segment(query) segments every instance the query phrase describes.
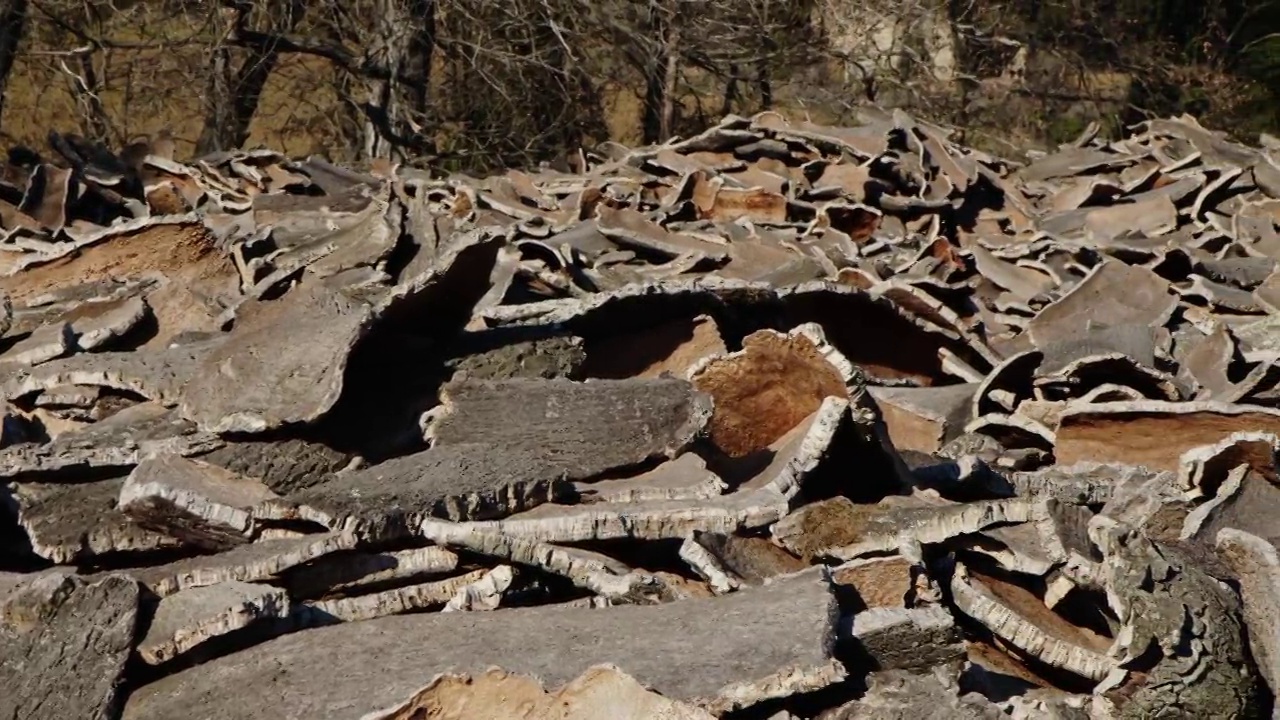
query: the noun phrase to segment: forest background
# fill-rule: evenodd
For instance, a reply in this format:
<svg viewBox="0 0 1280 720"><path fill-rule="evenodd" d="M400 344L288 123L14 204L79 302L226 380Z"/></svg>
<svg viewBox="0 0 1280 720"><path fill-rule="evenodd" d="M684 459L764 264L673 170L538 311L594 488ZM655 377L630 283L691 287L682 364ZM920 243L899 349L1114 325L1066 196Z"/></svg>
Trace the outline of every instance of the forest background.
<svg viewBox="0 0 1280 720"><path fill-rule="evenodd" d="M825 124L851 123L859 104L899 107L917 116L960 128L965 143L1006 156L1071 140L1094 121L1112 138L1143 118L1191 113L1207 125L1253 143L1261 132L1280 131L1280 0L576 0L0 0L0 146L43 147L49 132L74 133L117 149L141 137L172 138L179 158L235 148L260 146L352 164L379 158L468 173L564 161L569 154L607 142L648 143L695 132L729 113L748 115L767 109Z"/></svg>

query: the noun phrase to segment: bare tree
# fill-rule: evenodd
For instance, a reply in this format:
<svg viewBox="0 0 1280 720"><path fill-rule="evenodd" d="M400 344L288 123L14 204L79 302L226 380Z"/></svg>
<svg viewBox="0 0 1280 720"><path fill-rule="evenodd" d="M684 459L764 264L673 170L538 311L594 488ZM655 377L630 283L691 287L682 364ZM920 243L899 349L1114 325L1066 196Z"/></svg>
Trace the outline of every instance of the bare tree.
<svg viewBox="0 0 1280 720"><path fill-rule="evenodd" d="M3 119L4 103L9 77L13 68L26 27L28 8L27 0L0 0L0 123Z"/></svg>
<svg viewBox="0 0 1280 720"><path fill-rule="evenodd" d="M280 57L280 48L272 39L293 31L303 19L307 4L304 0L268 0L257 7L245 0L223 0L218 18L223 29L219 39L210 51L205 94L206 111L202 130L196 146L196 153L203 153L241 147L248 137L250 124L259 106L263 90ZM250 28L255 18L267 23L270 31L256 34ZM231 39L240 40L242 49L239 53L233 52ZM236 55L243 57L237 65Z"/></svg>

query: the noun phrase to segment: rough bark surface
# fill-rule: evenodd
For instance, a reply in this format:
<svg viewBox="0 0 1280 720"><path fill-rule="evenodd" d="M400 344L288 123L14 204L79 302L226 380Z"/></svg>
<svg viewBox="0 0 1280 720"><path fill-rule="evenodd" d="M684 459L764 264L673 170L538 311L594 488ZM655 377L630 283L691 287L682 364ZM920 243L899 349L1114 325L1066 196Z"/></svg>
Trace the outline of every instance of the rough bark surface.
<svg viewBox="0 0 1280 720"><path fill-rule="evenodd" d="M0 599L0 684L5 689L0 695L0 716L36 720L83 717L87 720L109 720L116 717L122 700L118 692L133 644L138 617L139 591L136 583L122 577L108 577L92 582L63 573L47 574L22 585Z"/></svg>
<svg viewBox="0 0 1280 720"><path fill-rule="evenodd" d="M595 665L606 661L625 668L636 680L672 699L694 703L715 713L799 691L821 689L845 675L834 657L836 604L827 582L809 572L792 580L712 600L688 600L663 606L610 608L598 610L548 608L478 613L403 616L302 631L165 678L132 694L123 716L127 720L146 720L182 716L193 720L259 718L356 719L404 701L439 673L480 673L493 663L557 687ZM331 658L340 655L347 660L335 667ZM232 697L221 691L228 685L237 689ZM702 648L700 653L686 652L691 645Z"/></svg>

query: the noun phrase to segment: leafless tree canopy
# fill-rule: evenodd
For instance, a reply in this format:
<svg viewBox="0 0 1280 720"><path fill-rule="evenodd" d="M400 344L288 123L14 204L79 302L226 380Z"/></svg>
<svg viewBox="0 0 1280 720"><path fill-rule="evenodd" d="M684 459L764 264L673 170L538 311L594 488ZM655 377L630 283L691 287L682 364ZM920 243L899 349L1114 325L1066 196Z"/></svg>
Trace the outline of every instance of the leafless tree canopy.
<svg viewBox="0 0 1280 720"><path fill-rule="evenodd" d="M859 102L899 106L971 129L970 142L1060 141L1097 119L1110 129L1148 116L1188 110L1251 133L1276 123L1273 91L1280 91L1279 3L1263 0L1202 3L1185 0L731 0L312 0L0 0L0 136L7 145L39 145L50 128L120 147L142 134L173 133L181 153L198 154L260 144L342 160L390 158L452 169L480 169L555 160L578 147L611 140L652 142L705 125L726 114L773 109L791 115L842 121Z"/></svg>

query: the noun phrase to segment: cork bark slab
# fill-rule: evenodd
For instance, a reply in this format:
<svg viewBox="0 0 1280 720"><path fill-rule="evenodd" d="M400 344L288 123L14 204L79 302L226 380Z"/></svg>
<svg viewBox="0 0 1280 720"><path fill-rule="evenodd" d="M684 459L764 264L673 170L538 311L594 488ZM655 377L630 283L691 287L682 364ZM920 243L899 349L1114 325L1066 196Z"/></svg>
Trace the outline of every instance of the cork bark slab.
<svg viewBox="0 0 1280 720"><path fill-rule="evenodd" d="M826 581L809 572L792 580L710 600L688 600L660 606L595 609L536 608L476 613L408 615L314 629L288 635L154 682L132 694L122 716L127 720L183 716L192 720L258 718L358 719L406 700L440 673L479 673L496 664L508 672L527 674L552 687L567 682L595 664L610 662L668 698L699 705L715 713L826 686L845 675L834 659L835 601Z"/></svg>
<svg viewBox="0 0 1280 720"><path fill-rule="evenodd" d="M63 573L52 573L22 584L0 599L0 647L4 647L0 671L0 713L7 717L49 720L74 717L89 720L108 720L117 717L125 666L131 652L138 619L139 590L135 583L122 577L108 577L92 582Z"/></svg>

